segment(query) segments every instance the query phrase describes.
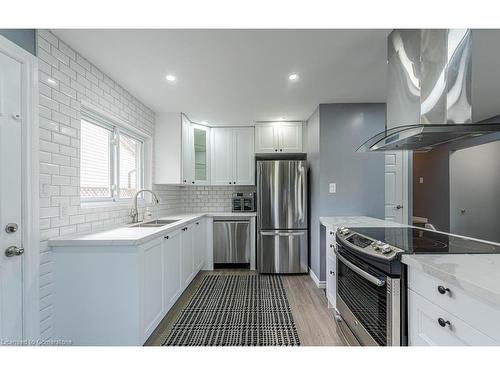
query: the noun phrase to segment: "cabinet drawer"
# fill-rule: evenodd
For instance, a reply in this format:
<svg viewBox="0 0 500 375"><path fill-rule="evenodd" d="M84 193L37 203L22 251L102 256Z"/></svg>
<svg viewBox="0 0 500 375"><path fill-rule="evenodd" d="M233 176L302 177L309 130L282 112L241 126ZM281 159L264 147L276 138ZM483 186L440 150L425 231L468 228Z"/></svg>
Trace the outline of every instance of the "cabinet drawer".
<svg viewBox="0 0 500 375"><path fill-rule="evenodd" d="M336 308L336 258L328 256L327 259L327 268L326 273L327 271L326 277L327 281L326 286L326 292L328 301L331 307Z"/></svg>
<svg viewBox="0 0 500 375"><path fill-rule="evenodd" d="M333 229L330 227L326 227L326 235L327 257L330 256L335 258L335 252L334 252L336 245L335 229Z"/></svg>
<svg viewBox="0 0 500 375"><path fill-rule="evenodd" d="M499 345L493 339L471 326L459 318L436 305L412 290L408 292L408 308L409 320L408 325L410 346L457 346L472 345L476 346L495 345Z"/></svg>
<svg viewBox="0 0 500 375"><path fill-rule="evenodd" d="M500 326L498 323L500 320L500 310L487 303L480 300L468 294L454 285L450 285L443 281L422 272L409 268L409 289L419 294L446 311L458 317L469 324L469 325L500 342Z"/></svg>

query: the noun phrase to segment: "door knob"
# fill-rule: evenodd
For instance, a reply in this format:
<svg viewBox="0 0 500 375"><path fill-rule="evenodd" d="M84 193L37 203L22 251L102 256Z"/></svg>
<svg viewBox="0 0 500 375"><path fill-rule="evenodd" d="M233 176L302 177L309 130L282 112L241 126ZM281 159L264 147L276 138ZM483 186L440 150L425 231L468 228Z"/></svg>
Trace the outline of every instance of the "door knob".
<svg viewBox="0 0 500 375"><path fill-rule="evenodd" d="M24 249L23 247L11 246L5 250L5 256L9 257L18 256L22 255L24 253Z"/></svg>
<svg viewBox="0 0 500 375"><path fill-rule="evenodd" d="M403 208L403 206L398 204L396 207L397 210L398 208L398 210Z"/></svg>

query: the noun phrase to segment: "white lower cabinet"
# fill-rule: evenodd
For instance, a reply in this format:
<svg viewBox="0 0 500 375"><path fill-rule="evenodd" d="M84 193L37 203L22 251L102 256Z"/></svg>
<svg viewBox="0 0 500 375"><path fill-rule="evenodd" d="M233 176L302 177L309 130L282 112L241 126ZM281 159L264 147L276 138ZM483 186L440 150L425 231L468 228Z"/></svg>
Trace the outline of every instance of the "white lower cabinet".
<svg viewBox="0 0 500 375"><path fill-rule="evenodd" d="M164 291L166 308L167 312L173 305L182 292L181 283L181 273L179 265L181 264L181 230L177 230L170 233L164 237L162 244L163 244L164 268Z"/></svg>
<svg viewBox="0 0 500 375"><path fill-rule="evenodd" d="M326 287L327 293L327 297L330 307L336 308L336 258L329 256L327 258L327 276L326 274L327 282Z"/></svg>
<svg viewBox="0 0 500 375"><path fill-rule="evenodd" d="M207 220L203 219L195 222L192 230L193 244L194 264L194 268L196 272L200 271L204 267L206 259L206 255L207 239Z"/></svg>
<svg viewBox="0 0 500 375"><path fill-rule="evenodd" d="M181 236L181 282L184 288L187 287L192 280L194 276L193 246L193 224L190 224L182 229Z"/></svg>
<svg viewBox="0 0 500 375"><path fill-rule="evenodd" d="M327 261L326 278L326 293L328 302L330 307L336 309L336 291L337 287L336 278L336 264L337 264L335 252L335 228L325 226L325 252Z"/></svg>
<svg viewBox="0 0 500 375"><path fill-rule="evenodd" d="M178 229L169 232L138 246L103 245L99 246L57 246L52 248L54 256L54 331L53 336L61 340L66 340L73 345L143 345L186 288L204 265L207 258L207 223L208 219L203 217Z"/></svg>
<svg viewBox="0 0 500 375"><path fill-rule="evenodd" d="M164 305L163 280L164 271L163 266L164 261L162 251L162 240L158 239L150 242L143 250L143 301L142 305L143 329L143 333L147 334L152 331L163 317Z"/></svg>
<svg viewBox="0 0 500 375"><path fill-rule="evenodd" d="M500 319L500 310L486 302L478 299L457 287L449 285L446 282L409 267L408 274L409 283L408 296L408 337L410 346L444 346L469 345L480 346L500 344L500 327L497 323Z"/></svg>

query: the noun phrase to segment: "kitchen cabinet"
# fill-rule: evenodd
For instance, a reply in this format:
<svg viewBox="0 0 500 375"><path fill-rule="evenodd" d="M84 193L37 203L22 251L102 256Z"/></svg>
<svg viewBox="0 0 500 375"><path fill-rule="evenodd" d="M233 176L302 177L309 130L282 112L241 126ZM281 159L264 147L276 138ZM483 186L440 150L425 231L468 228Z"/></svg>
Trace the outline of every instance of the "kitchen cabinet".
<svg viewBox="0 0 500 375"><path fill-rule="evenodd" d="M297 153L302 152L303 148L302 142L303 122L270 122L268 123L256 123L255 130L255 153Z"/></svg>
<svg viewBox="0 0 500 375"><path fill-rule="evenodd" d="M154 146L155 180L155 184L161 184L210 185L210 128L200 125L192 123L184 114L174 113L162 113L156 115L155 128Z"/></svg>
<svg viewBox="0 0 500 375"><path fill-rule="evenodd" d="M444 281L410 267L408 271L408 338L410 346L432 345L441 346L464 345L500 345L500 328L497 323L500 318L500 309L471 295L458 287L450 285Z"/></svg>
<svg viewBox="0 0 500 375"><path fill-rule="evenodd" d="M336 228L328 226L321 225L321 234L324 238L321 239L321 243L326 255L327 264L326 275L326 294L328 302L328 306L336 310L336 297L337 281L336 277L337 269L336 270L337 261L335 251L336 243L335 234Z"/></svg>
<svg viewBox="0 0 500 375"><path fill-rule="evenodd" d="M148 243L143 252L143 289L142 293L143 297L143 310L142 314L143 320L142 329L145 334L153 330L163 316L164 304L165 300L163 290L163 259L161 238Z"/></svg>
<svg viewBox="0 0 500 375"><path fill-rule="evenodd" d="M193 227L193 243L194 263L194 267L195 273L199 271L204 267L206 259L207 249L207 219L202 219L197 221L196 221Z"/></svg>
<svg viewBox="0 0 500 375"><path fill-rule="evenodd" d="M249 127L241 127L239 128L212 128L211 133L211 185L255 185L255 179L254 129Z"/></svg>
<svg viewBox="0 0 500 375"><path fill-rule="evenodd" d="M52 247L54 260L54 322L54 337L63 340L70 340L73 345L143 345L148 338L204 265L211 247L211 235L208 231L208 218L203 217L187 223L181 228L177 228L139 245L81 245Z"/></svg>
<svg viewBox="0 0 500 375"><path fill-rule="evenodd" d="M180 266L181 262L181 230L176 230L164 236L162 244L163 245L164 267L164 287L166 311L172 307L180 295L182 291Z"/></svg>
<svg viewBox="0 0 500 375"><path fill-rule="evenodd" d="M182 228L181 237L181 283L184 288L187 287L194 277L194 271L193 248L193 224L190 224Z"/></svg>

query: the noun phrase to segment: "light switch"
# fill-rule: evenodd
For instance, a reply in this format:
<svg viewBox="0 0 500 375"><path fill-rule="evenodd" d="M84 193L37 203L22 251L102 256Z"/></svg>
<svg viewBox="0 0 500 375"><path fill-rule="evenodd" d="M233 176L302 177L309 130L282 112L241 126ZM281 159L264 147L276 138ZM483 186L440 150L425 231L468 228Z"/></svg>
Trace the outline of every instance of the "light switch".
<svg viewBox="0 0 500 375"><path fill-rule="evenodd" d="M330 183L329 186L329 193L336 193L336 183Z"/></svg>
<svg viewBox="0 0 500 375"><path fill-rule="evenodd" d="M424 180L423 177L420 177L419 179L419 183L422 184L423 184Z"/></svg>

